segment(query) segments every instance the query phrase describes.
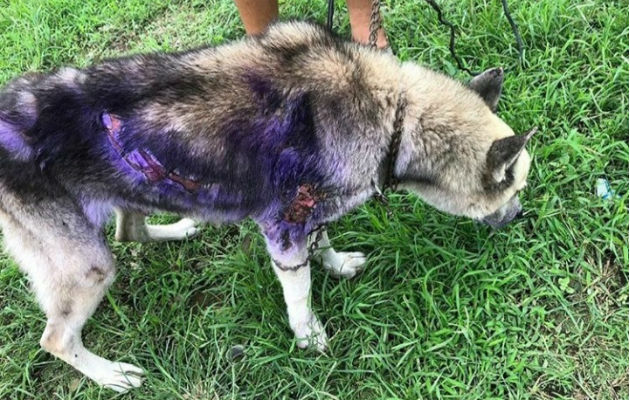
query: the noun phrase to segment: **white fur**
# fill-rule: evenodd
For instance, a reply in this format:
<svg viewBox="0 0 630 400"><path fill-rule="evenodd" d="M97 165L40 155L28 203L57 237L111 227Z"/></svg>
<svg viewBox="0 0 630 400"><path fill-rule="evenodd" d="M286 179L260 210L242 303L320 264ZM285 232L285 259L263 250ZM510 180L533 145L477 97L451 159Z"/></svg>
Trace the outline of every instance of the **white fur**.
<svg viewBox="0 0 630 400"><path fill-rule="evenodd" d="M121 392L140 385L142 370L130 364L109 361L92 353L85 348L81 339L81 330L85 322L93 313L106 290L114 279L115 269L112 255L94 227L70 214L60 215L47 219L25 213L19 221L8 216L0 211L0 221L3 227L5 244L8 251L28 275L37 298L47 317L47 324L40 341L42 348L66 362L96 382L114 390ZM56 217L66 220L67 230L60 230L57 225ZM15 199L7 196L3 200L16 206Z"/></svg>
<svg viewBox="0 0 630 400"><path fill-rule="evenodd" d="M308 255L305 246L303 249L287 254L279 254L271 251L273 268L281 284L287 309L289 324L295 335L298 347L302 348L313 347L321 351L326 351L328 339L323 326L317 317L310 308L310 291L311 287L310 270L310 265L308 264L295 270L284 270L278 267L273 260L273 257L284 266L293 266L301 264L306 260Z"/></svg>
<svg viewBox="0 0 630 400"><path fill-rule="evenodd" d="M326 270L330 271L333 276L337 277L352 278L363 269L366 262L366 258L364 254L360 252L337 252L332 248L326 231L324 231L320 240L318 243L318 247L320 250L315 258Z"/></svg>
<svg viewBox="0 0 630 400"><path fill-rule="evenodd" d="M299 348L314 347L321 351L325 351L328 340L324 329L320 321L312 311L310 307L310 289L311 285L310 274L310 266L306 266L293 271L284 271L280 269L272 262L276 274L282 286L290 326L294 333L297 340L297 344Z"/></svg>
<svg viewBox="0 0 630 400"><path fill-rule="evenodd" d="M115 238L119 241L135 241L139 242L160 241L183 240L195 236L199 231L196 221L188 218L184 218L177 222L172 224L160 225L151 225L146 223L144 214L132 212L127 212L116 209L116 229Z"/></svg>
<svg viewBox="0 0 630 400"><path fill-rule="evenodd" d="M164 225L146 225L147 231L150 239L156 241L183 240L191 237L197 234L199 230L196 225L197 225L196 221L188 218L184 218L175 223Z"/></svg>
<svg viewBox="0 0 630 400"><path fill-rule="evenodd" d="M286 253L281 251L268 242L268 248L272 257L272 265L282 287L289 320L289 324L295 335L299 348L313 347L320 351L326 351L328 339L322 324L310 307L311 280L310 275L310 263L295 270L283 270L274 262L274 258L285 267L297 266L306 261L308 255L307 246ZM332 248L326 231L323 231L318 244L318 251L316 257L326 269L330 271L334 276L352 278L365 266L366 258L362 253L356 252L351 253L337 252ZM309 240L313 241L316 234L312 234Z"/></svg>
<svg viewBox="0 0 630 400"><path fill-rule="evenodd" d="M139 387L142 383L143 370L131 364L119 362L113 362L98 356L86 349L80 339L80 326L73 326L66 324L59 326L49 320L40 343L42 347L62 360L66 362L91 379L103 386L121 393L135 387ZM59 335L59 331L64 332Z"/></svg>
<svg viewBox="0 0 630 400"><path fill-rule="evenodd" d="M85 74L81 71L71 67L64 67L57 72L57 75L62 82L72 87L85 81Z"/></svg>

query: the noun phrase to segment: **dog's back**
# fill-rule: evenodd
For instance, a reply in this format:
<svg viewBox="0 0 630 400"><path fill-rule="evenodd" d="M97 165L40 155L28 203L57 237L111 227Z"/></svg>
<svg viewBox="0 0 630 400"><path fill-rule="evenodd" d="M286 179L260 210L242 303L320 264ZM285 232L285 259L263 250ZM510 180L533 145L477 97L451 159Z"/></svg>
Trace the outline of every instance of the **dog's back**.
<svg viewBox="0 0 630 400"><path fill-rule="evenodd" d="M24 181L31 182L38 193L51 185L93 208L95 203L172 211L217 221L231 221L262 213L273 199L302 180L324 182L330 173L317 161L327 159L318 143L323 142L317 124L320 119L338 119L338 132L356 131L356 119L345 104L361 100L367 108L381 106L373 104L360 67L357 47L341 42L319 27L297 22L273 27L267 35L215 48L203 48L183 53L142 55L108 61L84 70L65 68L55 73L19 79L8 85L0 95L0 185L16 193L25 192ZM328 113L342 108L346 111L345 119Z"/></svg>

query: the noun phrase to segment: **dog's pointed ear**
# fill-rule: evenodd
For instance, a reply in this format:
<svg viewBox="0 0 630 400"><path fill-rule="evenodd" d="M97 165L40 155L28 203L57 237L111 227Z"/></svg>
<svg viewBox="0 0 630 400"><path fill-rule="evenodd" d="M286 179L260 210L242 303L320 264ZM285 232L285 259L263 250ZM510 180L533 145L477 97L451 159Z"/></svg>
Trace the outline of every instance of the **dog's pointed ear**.
<svg viewBox="0 0 630 400"><path fill-rule="evenodd" d="M538 129L534 127L531 131L524 135L518 136L510 136L500 139L495 140L492 144L487 154L487 164L488 170L495 182L502 182L505 178L506 171L514 164L522 152L529 140Z"/></svg>
<svg viewBox="0 0 630 400"><path fill-rule="evenodd" d="M469 82L468 86L473 90L479 94L492 111L494 113L496 113L499 98L501 94L504 77L504 72L502 67L489 69L476 76Z"/></svg>

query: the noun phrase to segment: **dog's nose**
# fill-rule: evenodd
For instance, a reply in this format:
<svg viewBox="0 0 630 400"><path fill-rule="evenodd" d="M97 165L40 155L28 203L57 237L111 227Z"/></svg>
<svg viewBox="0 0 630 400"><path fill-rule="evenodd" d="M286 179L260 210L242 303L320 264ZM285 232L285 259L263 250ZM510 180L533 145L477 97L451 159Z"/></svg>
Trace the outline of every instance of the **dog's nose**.
<svg viewBox="0 0 630 400"><path fill-rule="evenodd" d="M519 219L524 217L525 215L524 210L522 209L520 209L517 213L515 217L515 219Z"/></svg>

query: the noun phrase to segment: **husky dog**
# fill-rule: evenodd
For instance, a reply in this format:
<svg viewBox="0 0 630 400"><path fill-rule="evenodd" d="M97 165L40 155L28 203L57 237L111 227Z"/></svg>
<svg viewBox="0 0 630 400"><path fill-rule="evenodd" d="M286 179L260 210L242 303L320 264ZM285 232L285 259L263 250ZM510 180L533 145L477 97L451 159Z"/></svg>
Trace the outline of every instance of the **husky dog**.
<svg viewBox="0 0 630 400"><path fill-rule="evenodd" d="M222 46L171 54L140 55L111 60L85 69L64 68L49 74L34 74L15 79L0 92L0 220L7 250L28 275L47 320L40 346L100 384L121 392L141 384L143 370L131 364L110 361L85 349L80 332L114 278L115 265L101 228L115 209L121 210L118 239L150 240L184 237L196 231L190 219L169 227L145 227L141 214L165 211L211 223L233 223L249 217L258 223L285 297L289 323L300 345L326 349L327 339L323 326L309 306L310 281L309 244L317 227L338 218L370 199L385 182L396 178L399 188L410 190L440 210L502 226L522 212L517 193L524 187L531 160L524 148L531 134L517 136L495 113L503 79L502 69L490 69L466 85L410 62L400 63L393 55L336 38L323 28L309 23L293 22L273 24L265 34ZM316 235L321 264L338 276L353 277L367 261L361 253L335 252L323 231Z"/></svg>

